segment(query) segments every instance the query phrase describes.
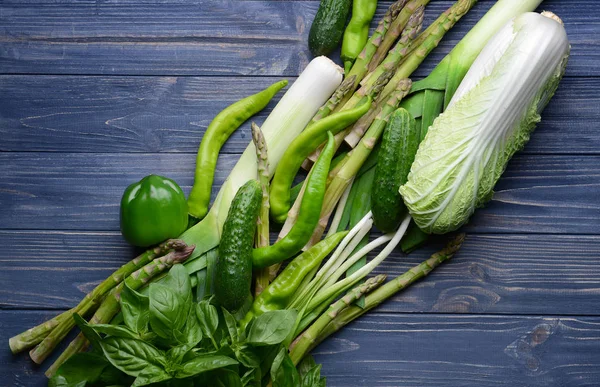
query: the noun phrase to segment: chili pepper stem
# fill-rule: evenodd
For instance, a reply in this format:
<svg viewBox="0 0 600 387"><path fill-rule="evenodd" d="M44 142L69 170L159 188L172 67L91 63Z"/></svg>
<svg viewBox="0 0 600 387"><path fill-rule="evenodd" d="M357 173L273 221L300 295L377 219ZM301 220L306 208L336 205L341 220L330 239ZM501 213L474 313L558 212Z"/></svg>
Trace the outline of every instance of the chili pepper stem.
<svg viewBox="0 0 600 387"><path fill-rule="evenodd" d="M84 297L80 303L75 307L39 325L9 339L9 345L12 353L16 354L34 346L42 341L52 330L68 321L72 320L72 315L79 310L84 309L90 311L101 302L106 293L122 281L126 277L136 270L150 262L157 257L162 256L173 250L178 251L186 247L186 244L180 240L169 240L156 247L148 250L121 267Z"/></svg>

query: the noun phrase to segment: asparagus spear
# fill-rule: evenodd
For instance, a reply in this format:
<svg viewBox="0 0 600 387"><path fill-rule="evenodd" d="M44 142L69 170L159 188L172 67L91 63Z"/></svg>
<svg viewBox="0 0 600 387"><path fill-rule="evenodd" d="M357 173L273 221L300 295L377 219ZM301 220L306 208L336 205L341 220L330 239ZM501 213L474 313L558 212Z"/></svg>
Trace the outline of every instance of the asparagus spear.
<svg viewBox="0 0 600 387"><path fill-rule="evenodd" d="M386 280L386 275L383 274L369 279L364 283L356 287L350 291L344 296L330 306L328 310L319 317L307 330L294 340L290 346L290 356L294 364L297 365L307 352L316 345L315 341L319 336L320 332L345 309L351 306L358 299L380 286Z"/></svg>
<svg viewBox="0 0 600 387"><path fill-rule="evenodd" d="M326 117L332 113L338 106L342 100L349 92L354 90L354 85L356 82L356 75L346 77L330 98L317 112L311 121L309 125L318 121Z"/></svg>
<svg viewBox="0 0 600 387"><path fill-rule="evenodd" d="M383 17L373 34L368 40L365 46L357 58L349 73L345 75L349 78L355 75L354 83L351 89L352 93L358 86L360 82L367 73L367 68L387 33L390 26L399 16L408 1L409 0L399 0L391 5L386 13ZM345 97L337 110L344 105L348 98L349 97Z"/></svg>
<svg viewBox="0 0 600 387"><path fill-rule="evenodd" d="M403 32L408 24L411 17L415 12L421 8L424 8L431 0L412 0L407 3L400 14L392 23L388 31L369 64L367 71L370 72L374 70L383 60L394 43Z"/></svg>
<svg viewBox="0 0 600 387"><path fill-rule="evenodd" d="M74 327L75 323L73 319L67 319L53 329L44 339L40 344L30 351L30 358L37 364L41 364L72 328ZM169 260L176 259L181 260L181 256L187 258L194 249L186 246L185 248L179 250L173 251L162 257L168 262ZM88 302L81 306L76 308L76 314L85 315L92 310L93 307L99 303L99 298L91 298L93 301ZM119 283L115 283L115 285L121 284L123 279L121 276ZM130 275L141 272L139 269ZM158 260L157 265L161 265L162 261ZM109 290L115 287L111 286L112 287L102 294L106 294ZM141 274L135 274L138 276Z"/></svg>
<svg viewBox="0 0 600 387"><path fill-rule="evenodd" d="M118 285L112 289L90 320L90 324L105 324L110 322L115 315L119 312L120 306L119 302L121 293L125 284L132 289L136 290L144 286L158 274L163 272L176 264L184 262L192 253L195 246L189 246L179 251L174 251L156 259L134 272ZM73 355L84 350L89 346L89 342L81 332L77 336L46 372L46 376L50 378L54 375L61 365ZM50 353L54 347L49 347L46 349L39 349L43 353Z"/></svg>
<svg viewBox="0 0 600 387"><path fill-rule="evenodd" d="M328 222L330 216L344 191L357 173L377 143L386 125L390 115L398 106L403 97L408 93L411 87L411 83L410 79L404 79L397 83L395 91L391 95L386 101L361 141L345 158L340 169L334 172L333 178L327 188L319 222L314 232L310 243L313 244L320 239Z"/></svg>
<svg viewBox="0 0 600 387"><path fill-rule="evenodd" d="M450 259L460 248L466 235L460 234L448 243L444 249L432 255L430 258L372 292L366 295L365 300L365 307L361 308L356 306L351 306L342 310L325 326L321 325L314 329L312 329L316 322L304 333L311 331L310 336L306 339L302 340L302 335L296 339L295 344L291 349L290 356L294 359L300 360L312 349L330 335L334 333L352 321L380 304L384 301L398 292L408 287L418 280L426 276L439 265L445 261ZM299 346L301 340L308 341L308 345Z"/></svg>
<svg viewBox="0 0 600 387"><path fill-rule="evenodd" d="M119 312L120 306L119 302L121 293L125 284L131 289L136 290L144 286L158 274L165 271L174 265L183 262L190 256L193 251L195 246L188 246L182 250L171 252L166 255L156 259L134 272L118 285L112 289L90 320L90 324L105 324L110 322L115 315ZM83 334L81 332L69 345L65 350L46 372L48 378L52 377L63 363L76 353L83 351L89 346L89 342ZM52 350L52 348L48 348L48 355Z"/></svg>
<svg viewBox="0 0 600 387"><path fill-rule="evenodd" d="M256 149L259 182L262 190L262 198L261 207L258 219L256 241L256 247L267 247L269 244L269 179L270 181L267 147L263 134L258 126L253 121L251 125L252 131L252 139ZM269 268L260 269L256 276L255 289L255 296L258 296L269 284L270 279L269 274ZM326 104L320 109L323 109L328 105Z"/></svg>
<svg viewBox="0 0 600 387"><path fill-rule="evenodd" d="M186 247L185 241L177 240L168 240L162 244L145 252L124 265L116 271L109 277L101 283L88 294L84 298L77 306L39 325L9 339L9 344L11 351L15 354L30 348L41 342L52 330L66 321L72 320L73 313L85 314L81 310L89 311L99 304L103 298L111 289L136 270L142 267L156 258L164 255L171 251L179 251Z"/></svg>

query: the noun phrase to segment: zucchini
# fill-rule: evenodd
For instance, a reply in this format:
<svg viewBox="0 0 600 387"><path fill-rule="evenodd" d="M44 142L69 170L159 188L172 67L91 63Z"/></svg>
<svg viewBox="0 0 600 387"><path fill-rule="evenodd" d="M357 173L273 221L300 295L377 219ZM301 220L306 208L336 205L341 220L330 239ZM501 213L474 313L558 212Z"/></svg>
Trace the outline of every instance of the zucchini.
<svg viewBox="0 0 600 387"><path fill-rule="evenodd" d="M261 204L262 192L258 181L250 180L238 190L231 204L227 217L223 226L223 230L219 247L214 280L215 296L220 305L230 311L234 312L242 306L250 293L252 280L252 253L258 216Z"/></svg>
<svg viewBox="0 0 600 387"><path fill-rule="evenodd" d="M375 225L383 232L387 233L395 230L407 212L401 196L398 191L400 186L406 182L420 142L420 135L416 128L415 120L406 109L399 108L392 115L383 135L377 163L375 171L375 175L371 193L372 197L372 211Z"/></svg>
<svg viewBox="0 0 600 387"><path fill-rule="evenodd" d="M328 55L338 48L342 38L351 6L351 0L321 0L320 5L311 27L308 40L309 49L314 56Z"/></svg>

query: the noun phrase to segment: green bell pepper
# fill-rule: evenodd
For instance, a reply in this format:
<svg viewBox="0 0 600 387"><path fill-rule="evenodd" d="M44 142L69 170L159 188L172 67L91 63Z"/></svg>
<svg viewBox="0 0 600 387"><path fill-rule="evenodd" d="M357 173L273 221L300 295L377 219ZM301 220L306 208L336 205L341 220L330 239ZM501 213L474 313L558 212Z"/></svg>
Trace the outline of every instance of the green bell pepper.
<svg viewBox="0 0 600 387"><path fill-rule="evenodd" d="M156 175L150 175L145 177L140 181L132 184L126 188L121 201L120 212L120 225L122 234L129 243L136 246L147 247L158 243L170 238L175 238L186 230L188 222L188 210L186 198L181 188L171 179Z"/></svg>

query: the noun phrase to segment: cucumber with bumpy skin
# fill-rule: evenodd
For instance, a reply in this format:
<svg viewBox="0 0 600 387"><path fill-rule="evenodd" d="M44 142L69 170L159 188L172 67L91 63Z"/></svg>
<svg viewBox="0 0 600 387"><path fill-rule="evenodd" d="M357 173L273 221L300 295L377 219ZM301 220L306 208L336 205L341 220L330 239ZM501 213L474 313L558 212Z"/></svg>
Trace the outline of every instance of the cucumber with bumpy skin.
<svg viewBox="0 0 600 387"><path fill-rule="evenodd" d="M227 217L223 226L223 230L219 247L219 253L216 266L214 283L216 300L228 310L234 312L243 305L251 290L252 274L252 253L258 216L261 203L262 193L259 183L255 180L250 180L239 189L232 202Z"/></svg>
<svg viewBox="0 0 600 387"><path fill-rule="evenodd" d="M346 23L351 7L351 0L321 0L319 8L311 26L308 43L311 53L315 56L328 55L339 47L345 28Z"/></svg>
<svg viewBox="0 0 600 387"><path fill-rule="evenodd" d="M372 211L375 225L383 232L392 232L397 228L407 211L401 196L398 191L400 186L406 182L420 142L420 135L416 127L414 119L406 109L399 108L392 115L383 135L377 163L372 191Z"/></svg>

